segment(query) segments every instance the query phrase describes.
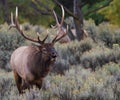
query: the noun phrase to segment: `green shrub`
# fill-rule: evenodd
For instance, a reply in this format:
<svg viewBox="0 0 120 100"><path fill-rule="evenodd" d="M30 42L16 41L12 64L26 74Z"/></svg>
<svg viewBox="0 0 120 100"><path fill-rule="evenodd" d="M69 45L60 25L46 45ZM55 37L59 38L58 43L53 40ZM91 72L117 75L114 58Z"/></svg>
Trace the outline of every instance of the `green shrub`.
<svg viewBox="0 0 120 100"><path fill-rule="evenodd" d="M120 57L119 34L119 30L115 31L111 27L111 30L105 27L105 25L97 27L93 25L94 26L87 29L91 31L91 37L97 39L99 39L96 44L92 39L88 38L84 40L80 41L73 41L71 42L66 44L62 44L56 43L55 48L57 49L58 55L59 55L55 64L53 67L52 73L51 73L44 79L42 89L40 90L35 87L29 91L30 90L25 90L25 92L23 95L19 95L18 92L15 82L13 78L13 74L10 72L4 72L6 71L0 69L0 100L119 100L120 98ZM9 59L11 54L16 48L25 43L25 40L18 34L16 30L12 29L9 32L5 29L9 27L5 25L1 25L0 28L0 66L1 68L5 68L7 69L9 65ZM33 27L32 25L27 24L24 26L23 24L23 27L24 31L30 35L34 36L36 32L37 31L41 31L38 26ZM91 69L95 71L95 72L91 71ZM111 47L112 48L107 48L107 47ZM89 69L84 69L84 68L88 68ZM50 36L52 36L51 33ZM105 46L103 44L104 42ZM40 37L41 38L44 36Z"/></svg>
<svg viewBox="0 0 120 100"><path fill-rule="evenodd" d="M65 76L57 75L51 74L53 75L48 75L44 80L42 89L40 90L35 87L29 91L30 90L25 90L25 92L23 95L19 95L17 90L16 87L15 83L11 77L14 76L10 73L6 73L0 74L0 81L0 85L2 89L1 95L1 100L43 100L116 100L114 99L119 100L120 94L119 95L120 91L119 92L120 87L119 80L117 80L116 76L120 73L120 69L118 64L112 63L111 63L104 65L104 66L95 72L91 72L90 69L84 69L80 66L73 66L72 69L71 69L65 73ZM2 83L7 82L4 84Z"/></svg>
<svg viewBox="0 0 120 100"><path fill-rule="evenodd" d="M117 30L117 31L113 29L112 31L106 30L101 31L98 36L98 40L99 38L105 45L106 46L112 48L113 46L113 44L120 44L120 30Z"/></svg>
<svg viewBox="0 0 120 100"><path fill-rule="evenodd" d="M94 41L100 43L98 42L102 42L106 45L105 46L112 48L113 46L113 44L120 44L120 29L105 23L104 25L104 23L99 25L100 26L95 26L94 22L91 20L87 21L85 21L85 23L84 28L88 31L89 35Z"/></svg>
<svg viewBox="0 0 120 100"><path fill-rule="evenodd" d="M110 62L111 63L109 63L105 65L103 65L103 68L108 71L109 71L110 74L115 76L119 74L120 72L120 65Z"/></svg>
<svg viewBox="0 0 120 100"><path fill-rule="evenodd" d="M91 20L85 21L84 25L85 23L84 27L89 34L88 33L89 37L90 37L95 41L93 42L97 42L97 32L98 34L97 30L98 31L97 27L94 22L94 21L90 19Z"/></svg>
<svg viewBox="0 0 120 100"><path fill-rule="evenodd" d="M113 39L114 43L115 44L119 44L120 46L120 31L116 32L114 34L114 41Z"/></svg>
<svg viewBox="0 0 120 100"><path fill-rule="evenodd" d="M83 54L81 57L81 63L83 67L88 68L92 68L92 70L96 71L94 70L98 67L100 67L105 64L111 62L119 63L120 59L120 48L117 48L112 50L112 49L97 47L95 50L95 48L92 50Z"/></svg>
<svg viewBox="0 0 120 100"><path fill-rule="evenodd" d="M16 100L16 95L17 97L18 93L15 83L15 81L13 79L13 74L10 72L5 72L5 71L0 69L0 100Z"/></svg>
<svg viewBox="0 0 120 100"><path fill-rule="evenodd" d="M99 35L99 39L104 42L106 46L111 47L112 47L113 43L113 38L112 34L109 33L109 31L102 31Z"/></svg>
<svg viewBox="0 0 120 100"><path fill-rule="evenodd" d="M8 30L8 26L6 26L6 28L7 30L4 30L3 32L3 27L0 31L0 68L4 68L8 70L11 69L7 67L9 66L7 66L9 62L11 54L13 51L14 50L20 46L23 45L24 41L25 41L23 37L18 33L14 31L8 31Z"/></svg>
<svg viewBox="0 0 120 100"><path fill-rule="evenodd" d="M70 65L66 60L58 58L54 65L53 66L52 71L50 72L62 75L64 75L66 71L70 69Z"/></svg>
<svg viewBox="0 0 120 100"><path fill-rule="evenodd" d="M95 45L95 44L90 38L86 38L85 40L78 42L80 41L74 41L67 44L63 44L56 46L56 48L58 52L60 59L63 59L67 61L67 63L68 61L70 65L79 64L80 62L80 57L83 53L92 49Z"/></svg>

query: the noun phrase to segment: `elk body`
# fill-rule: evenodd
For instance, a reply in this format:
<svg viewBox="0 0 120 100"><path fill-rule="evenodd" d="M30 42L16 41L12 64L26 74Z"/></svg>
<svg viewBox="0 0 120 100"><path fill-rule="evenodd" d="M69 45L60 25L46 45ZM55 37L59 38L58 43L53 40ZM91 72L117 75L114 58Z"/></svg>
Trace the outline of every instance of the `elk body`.
<svg viewBox="0 0 120 100"><path fill-rule="evenodd" d="M15 19L15 24L13 20L13 15L11 14L11 22L10 28L13 27L17 29L22 36L28 40L40 44L38 45L24 46L20 47L14 51L12 55L11 54L10 64L14 74L14 76L19 93L22 93L24 89L29 89L34 85L36 85L39 89L41 88L43 79L48 73L52 67L52 66L54 63L57 56L57 53L54 47L54 44L61 39L66 35L68 31L68 26L65 33L62 29L62 26L64 18L64 10L62 6L61 5L62 11L62 19L61 23L58 22L55 11L54 14L57 24L58 29L60 33L60 34L58 33L52 41L51 43L45 43L46 38L47 40L48 35L41 41L39 37L36 40L29 37L25 35L23 31L20 27L18 20L18 10L16 7L16 15L14 21ZM62 36L61 34L62 31Z"/></svg>

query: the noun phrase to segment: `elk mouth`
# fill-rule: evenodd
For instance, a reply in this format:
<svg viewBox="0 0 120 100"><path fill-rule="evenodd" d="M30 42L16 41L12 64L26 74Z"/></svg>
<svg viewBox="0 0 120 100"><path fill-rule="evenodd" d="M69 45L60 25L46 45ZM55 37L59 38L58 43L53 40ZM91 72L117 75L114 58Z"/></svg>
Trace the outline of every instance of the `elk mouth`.
<svg viewBox="0 0 120 100"><path fill-rule="evenodd" d="M51 61L54 62L56 59L57 55L52 55L51 57Z"/></svg>
<svg viewBox="0 0 120 100"><path fill-rule="evenodd" d="M57 59L53 58L52 57L51 62L55 62L56 60Z"/></svg>

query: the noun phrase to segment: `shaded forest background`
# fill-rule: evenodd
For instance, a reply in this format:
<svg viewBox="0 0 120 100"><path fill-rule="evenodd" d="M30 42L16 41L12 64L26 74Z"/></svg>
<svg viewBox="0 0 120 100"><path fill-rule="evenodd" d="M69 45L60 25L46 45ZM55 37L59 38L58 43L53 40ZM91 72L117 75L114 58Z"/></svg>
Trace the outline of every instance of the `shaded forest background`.
<svg viewBox="0 0 120 100"><path fill-rule="evenodd" d="M76 17L74 13L73 11L74 7L73 2L74 0L39 0L0 0L0 22L1 24L5 22L11 23L10 22L10 15L11 11L15 11L15 7L18 6L19 8L19 18L21 22L28 22L28 21L33 24L41 24L47 26L53 21L53 17L51 17L52 15L52 10L55 9L58 14L60 13L58 5L58 2L64 5L67 15L66 17L71 16L75 17L77 18L77 14ZM111 23L116 25L120 25L119 22L120 18L120 14L119 7L120 7L119 0L91 0L93 1L87 0L79 0L78 5L81 10L84 17L86 19L92 18L95 22L97 25L103 21L107 21ZM42 20L43 19L45 20Z"/></svg>
<svg viewBox="0 0 120 100"><path fill-rule="evenodd" d="M91 1L87 0L49 0L51 1L45 0L5 0L0 0L0 9L2 9L0 13L0 23L2 23L7 22L9 25L10 21L10 15L11 11L15 11L14 10L17 5L19 8L19 19L21 23L28 22L34 24L44 25L46 27L50 27L51 24L54 24L54 20L53 13L52 14L53 8L57 13L57 15L60 21L61 17L60 16L60 5L63 5L66 13L66 19L70 18L71 17L73 18L71 22L67 20L64 24L64 27L66 27L66 24L69 24L70 28L74 28L75 29L75 33L73 33L70 29L68 36L69 36L69 40L73 40L78 39L76 40L81 40L85 37L89 35L88 34L83 28L84 24L84 19L86 20L90 19L94 20L95 24L98 25L103 22L114 24L118 26L120 26L119 22L120 18L119 10L118 10L120 6L119 5L119 1L117 0L95 0ZM77 35L74 35L75 34Z"/></svg>

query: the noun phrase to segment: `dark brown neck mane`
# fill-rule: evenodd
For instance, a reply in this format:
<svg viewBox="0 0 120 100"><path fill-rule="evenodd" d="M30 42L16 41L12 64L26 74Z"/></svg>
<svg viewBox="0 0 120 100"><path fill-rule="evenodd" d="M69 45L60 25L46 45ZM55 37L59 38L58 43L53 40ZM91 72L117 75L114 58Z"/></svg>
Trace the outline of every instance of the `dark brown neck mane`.
<svg viewBox="0 0 120 100"><path fill-rule="evenodd" d="M29 61L28 65L31 72L32 73L37 77L35 78L39 78L42 77L42 78L46 76L48 73L50 69L51 63L50 57L49 56L47 60L44 60L44 58L42 54L38 49L37 46L35 49L32 45L32 48L30 49L34 49L30 51L35 52L30 54L33 54L28 56Z"/></svg>

